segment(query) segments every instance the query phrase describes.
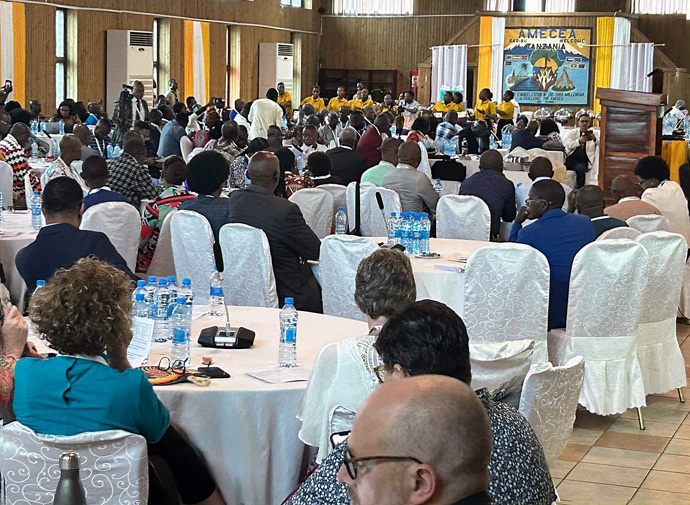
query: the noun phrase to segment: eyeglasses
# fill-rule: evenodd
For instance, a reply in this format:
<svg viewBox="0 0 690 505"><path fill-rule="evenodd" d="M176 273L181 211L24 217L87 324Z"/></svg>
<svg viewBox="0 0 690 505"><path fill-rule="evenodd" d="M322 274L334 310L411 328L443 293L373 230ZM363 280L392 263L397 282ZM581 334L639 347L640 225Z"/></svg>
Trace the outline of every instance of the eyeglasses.
<svg viewBox="0 0 690 505"><path fill-rule="evenodd" d="M376 376L380 383L383 383L386 374L394 370L394 364L390 364L386 365L380 365L374 368L374 372ZM408 375L412 375L410 368L402 367L403 371Z"/></svg>
<svg viewBox="0 0 690 505"><path fill-rule="evenodd" d="M548 204L549 205L552 203L547 200L543 199L527 199L524 203L528 206L534 203L539 202L544 202Z"/></svg>
<svg viewBox="0 0 690 505"><path fill-rule="evenodd" d="M359 463L366 461L381 460L388 460L388 462L410 460L415 462L418 464L423 464L422 461L414 457L408 456L380 456L358 457L352 457L350 451L345 450L343 462L349 475L352 480L356 480L358 471Z"/></svg>
<svg viewBox="0 0 690 505"><path fill-rule="evenodd" d="M189 358L182 360L177 360L173 361L168 357L162 357L159 362L157 368L162 371L167 371L171 370L176 373L186 373L186 368L188 364Z"/></svg>

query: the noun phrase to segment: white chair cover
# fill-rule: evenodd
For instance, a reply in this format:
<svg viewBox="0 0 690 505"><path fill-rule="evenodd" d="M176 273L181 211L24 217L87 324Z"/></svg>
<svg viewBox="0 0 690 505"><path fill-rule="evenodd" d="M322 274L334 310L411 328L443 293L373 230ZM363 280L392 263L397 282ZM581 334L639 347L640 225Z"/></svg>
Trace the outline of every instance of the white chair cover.
<svg viewBox="0 0 690 505"><path fill-rule="evenodd" d="M195 304L208 304L210 292L210 279L215 266L213 247L215 241L210 224L203 215L192 211L179 210L172 216L170 225L171 231L171 239L177 279L191 278Z"/></svg>
<svg viewBox="0 0 690 505"><path fill-rule="evenodd" d="M398 214L402 211L399 195L393 190L380 187L376 187L366 192L362 198L361 221L361 228L362 236L371 237L388 237L387 221L393 211ZM384 206L383 213L379 207L376 198L377 193L381 195Z"/></svg>
<svg viewBox="0 0 690 505"><path fill-rule="evenodd" d="M502 244L496 247L480 249L472 254L468 260L465 275L465 297L463 319L466 325L470 342L477 344L492 342L505 342L515 340L534 340L534 364L540 364L548 361L547 336L549 292L549 265L544 255L532 247L521 244Z"/></svg>
<svg viewBox="0 0 690 505"><path fill-rule="evenodd" d="M185 162L188 162L190 158L190 155L194 148L192 141L186 136L182 136L180 140L180 145L182 156Z"/></svg>
<svg viewBox="0 0 690 505"><path fill-rule="evenodd" d="M469 346L472 377L471 387L475 390L485 387L492 391L514 378L520 376L525 376L529 370L533 360L534 342L530 340L515 340L508 342L496 342L474 343L470 342Z"/></svg>
<svg viewBox="0 0 690 505"><path fill-rule="evenodd" d="M24 186L25 196L27 207L31 208L30 207L30 202L34 191L31 182L30 174L26 173L24 177ZM43 188L46 185L42 185Z"/></svg>
<svg viewBox="0 0 690 505"><path fill-rule="evenodd" d="M552 461L558 458L567 444L575 421L576 411L584 376L584 361L582 356L575 356L562 367L555 367L548 363L532 367L524 381L520 401L519 411L528 420L541 444L547 459Z"/></svg>
<svg viewBox="0 0 690 505"><path fill-rule="evenodd" d="M331 224L331 228L335 230L335 214L341 206L347 214L346 187L342 185L338 184L326 184L324 185L318 186L318 188L329 192L333 198L332 220Z"/></svg>
<svg viewBox="0 0 690 505"><path fill-rule="evenodd" d="M328 191L318 188L309 188L297 191L290 196L289 200L298 205L307 224L321 240L330 234L334 217L333 212L333 197Z"/></svg>
<svg viewBox="0 0 690 505"><path fill-rule="evenodd" d="M0 161L0 190L3 200L3 208L12 207L13 205L13 173L12 169L8 163Z"/></svg>
<svg viewBox="0 0 690 505"><path fill-rule="evenodd" d="M365 316L356 305L354 299L356 271L361 260L367 257L377 249L377 244L365 238L346 235L331 235L324 239L321 246L319 268L324 314L360 320L366 320Z"/></svg>
<svg viewBox="0 0 690 505"><path fill-rule="evenodd" d="M485 241L489 241L490 237L491 218L489 209L485 202L478 197L461 195L447 195L441 197L437 205L437 238L446 238Z"/></svg>
<svg viewBox="0 0 690 505"><path fill-rule="evenodd" d="M143 436L119 430L88 432L72 436L39 435L17 421L3 427L3 446L6 505L20 505L31 504L52 505L60 475L59 458L62 453L73 451L80 454L80 475L87 503L103 505L145 505L148 501L148 489L149 485L147 447L146 441Z"/></svg>
<svg viewBox="0 0 690 505"><path fill-rule="evenodd" d="M131 271L135 270L136 262L141 230L141 217L136 208L126 202L107 202L89 207L82 217L80 229L103 232L108 238L117 251L125 260Z"/></svg>
<svg viewBox="0 0 690 505"><path fill-rule="evenodd" d="M166 277L176 275L173 253L171 235L171 216L178 210L173 208L166 216L161 227L159 236L154 255L149 266L147 276ZM181 278L177 284L181 284Z"/></svg>
<svg viewBox="0 0 690 505"><path fill-rule="evenodd" d="M641 235L641 232L631 227L625 227L621 226L604 231L596 240L621 239L627 239L634 240Z"/></svg>
<svg viewBox="0 0 690 505"><path fill-rule="evenodd" d="M241 306L271 307L275 308L279 306L274 273L268 239L263 231L245 224L234 223L225 225L221 228L219 237L221 250L224 258L229 258L233 260L225 262L224 271L224 291L227 304Z"/></svg>
<svg viewBox="0 0 690 505"><path fill-rule="evenodd" d="M668 220L666 217L659 215L638 215L630 218L626 221L629 227L637 230L642 233L647 233L657 231L670 231L670 225Z"/></svg>
<svg viewBox="0 0 690 505"><path fill-rule="evenodd" d="M346 189L346 208L348 229L352 230L355 225L355 196L356 182L351 182ZM364 212L363 207L365 203L367 193L371 190L377 187L372 183L362 183L360 186L360 220L364 222Z"/></svg>
<svg viewBox="0 0 690 505"><path fill-rule="evenodd" d="M589 412L601 415L609 415L623 412L628 409L646 406L643 382L635 346L642 295L644 289L648 255L643 246L630 240L606 240L589 243L575 257L570 281L566 328L550 331L548 337L549 356L551 362L559 365L578 355L583 356L585 363L585 377L579 401Z"/></svg>
<svg viewBox="0 0 690 505"><path fill-rule="evenodd" d="M687 252L687 245L683 236L663 231L642 234L637 241L645 247L649 256L649 266L647 270L647 280L642 299L637 337L637 353L644 383L644 390L646 395L666 392L687 385L684 360L676 336L676 320L678 301L679 301Z"/></svg>

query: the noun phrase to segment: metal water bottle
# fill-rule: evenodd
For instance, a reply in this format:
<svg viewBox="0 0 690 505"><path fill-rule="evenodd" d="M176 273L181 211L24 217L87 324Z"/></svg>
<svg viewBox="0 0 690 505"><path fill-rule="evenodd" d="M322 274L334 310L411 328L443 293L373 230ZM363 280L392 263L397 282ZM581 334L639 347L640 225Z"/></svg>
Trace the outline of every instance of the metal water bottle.
<svg viewBox="0 0 690 505"><path fill-rule="evenodd" d="M74 452L66 452L61 455L59 460L60 476L55 495L53 505L86 505L85 493L79 476L80 470L79 454Z"/></svg>

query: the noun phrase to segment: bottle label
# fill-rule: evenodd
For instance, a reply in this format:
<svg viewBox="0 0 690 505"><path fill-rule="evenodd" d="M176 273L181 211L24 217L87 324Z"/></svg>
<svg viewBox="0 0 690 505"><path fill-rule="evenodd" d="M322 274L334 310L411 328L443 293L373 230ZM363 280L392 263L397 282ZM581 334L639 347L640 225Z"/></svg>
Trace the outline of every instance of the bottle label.
<svg viewBox="0 0 690 505"><path fill-rule="evenodd" d="M296 343L297 328L295 327L289 327L286 329L285 336L285 343L293 344Z"/></svg>
<svg viewBox="0 0 690 505"><path fill-rule="evenodd" d="M174 343L183 344L187 341L187 333L186 329L182 328L174 328L173 331L173 337Z"/></svg>
<svg viewBox="0 0 690 505"><path fill-rule="evenodd" d="M210 296L214 296L221 297L223 296L223 291L222 287L211 287L210 290Z"/></svg>

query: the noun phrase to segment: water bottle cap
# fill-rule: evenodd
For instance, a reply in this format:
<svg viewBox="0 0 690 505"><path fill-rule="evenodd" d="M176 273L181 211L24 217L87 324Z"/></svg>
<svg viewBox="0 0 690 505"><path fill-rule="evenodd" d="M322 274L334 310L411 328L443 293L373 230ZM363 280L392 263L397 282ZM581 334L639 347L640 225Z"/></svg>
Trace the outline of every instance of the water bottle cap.
<svg viewBox="0 0 690 505"><path fill-rule="evenodd" d="M36 286L38 287L42 287L45 286L46 281L44 280L37 280L36 282Z"/></svg>
<svg viewBox="0 0 690 505"><path fill-rule="evenodd" d="M292 297L289 297L285 298L285 305L294 305L294 299Z"/></svg>
<svg viewBox="0 0 690 505"><path fill-rule="evenodd" d="M137 283L137 287L141 287L146 285L146 281L142 280L138 280Z"/></svg>
<svg viewBox="0 0 690 505"><path fill-rule="evenodd" d="M135 296L135 300L138 301L144 301L145 297L143 293L137 293Z"/></svg>
<svg viewBox="0 0 690 505"><path fill-rule="evenodd" d="M186 298L183 296L178 296L177 301L178 304L186 304Z"/></svg>
<svg viewBox="0 0 690 505"><path fill-rule="evenodd" d="M339 208L339 209L337 210L342 211L344 210L342 206L340 207Z"/></svg>
<svg viewBox="0 0 690 505"><path fill-rule="evenodd" d="M39 191L35 191L33 192L34 196L38 196L39 195Z"/></svg>
<svg viewBox="0 0 690 505"><path fill-rule="evenodd" d="M391 212L391 217L395 217L396 215L396 213L395 212Z"/></svg>
<svg viewBox="0 0 690 505"><path fill-rule="evenodd" d="M59 464L60 470L78 470L80 467L79 454L75 452L66 452L61 455L59 460Z"/></svg>
<svg viewBox="0 0 690 505"><path fill-rule="evenodd" d="M160 286L167 285L167 279L163 278L159 278L161 279L158 279L158 285Z"/></svg>
<svg viewBox="0 0 690 505"><path fill-rule="evenodd" d="M157 279L155 276L150 276L148 277L148 281L151 285L151 283L156 283Z"/></svg>
<svg viewBox="0 0 690 505"><path fill-rule="evenodd" d="M437 177L436 182L440 183L442 181L440 180L442 179L438 178Z"/></svg>
<svg viewBox="0 0 690 505"><path fill-rule="evenodd" d="M167 282L174 283L176 280L175 276L168 276L167 280L169 281Z"/></svg>
<svg viewBox="0 0 690 505"><path fill-rule="evenodd" d="M191 279L187 278L184 278L183 281L183 285L191 285Z"/></svg>

